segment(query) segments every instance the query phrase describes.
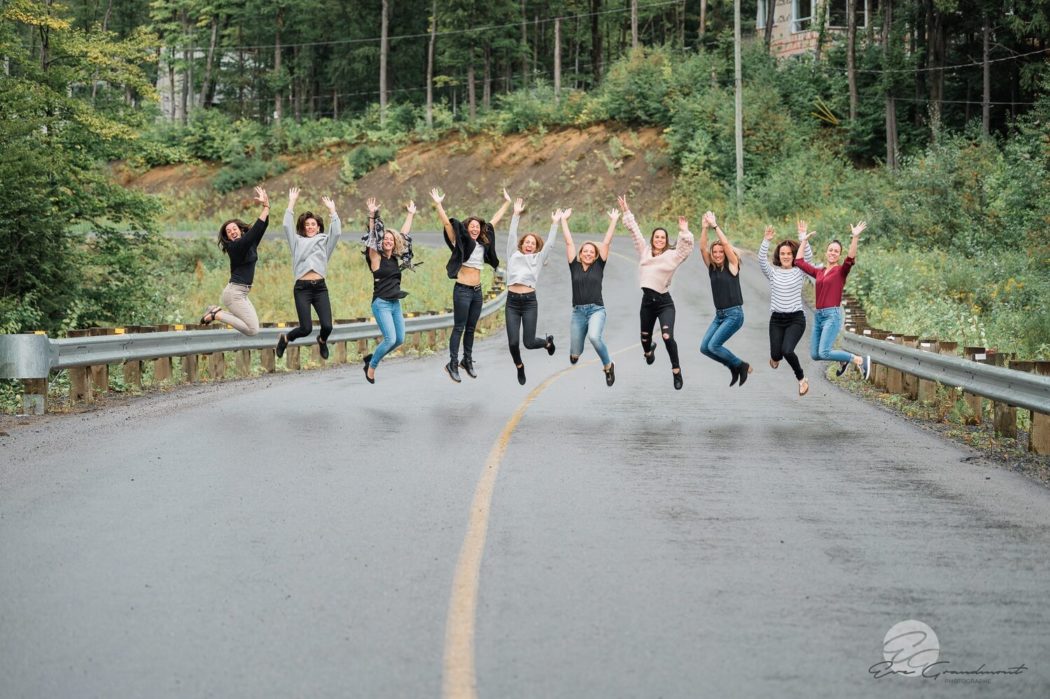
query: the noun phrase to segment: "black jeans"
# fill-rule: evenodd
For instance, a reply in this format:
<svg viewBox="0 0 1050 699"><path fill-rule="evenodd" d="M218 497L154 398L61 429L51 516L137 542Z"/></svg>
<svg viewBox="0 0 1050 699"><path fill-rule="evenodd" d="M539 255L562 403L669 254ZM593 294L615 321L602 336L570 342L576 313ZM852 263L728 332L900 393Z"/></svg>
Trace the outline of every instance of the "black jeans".
<svg viewBox="0 0 1050 699"><path fill-rule="evenodd" d="M523 293L508 292L505 313L506 326L510 352L516 365L522 364L519 343L519 334L523 325L524 330L524 344L527 349L538 349L546 347L546 338L540 339L536 337L536 330L538 311L538 304L535 292Z"/></svg>
<svg viewBox="0 0 1050 699"><path fill-rule="evenodd" d="M791 313L772 312L769 323L770 355L775 362L785 358L799 381L805 377L797 356L794 351L805 330L806 324L805 314L802 310Z"/></svg>
<svg viewBox="0 0 1050 699"><path fill-rule="evenodd" d="M673 369L679 369L679 360L677 344L674 338L675 306L670 293L660 293L647 288L642 288L643 295L640 311L641 333L641 343L644 353L648 354L655 346L651 339L655 321L660 320L661 331L670 361Z"/></svg>
<svg viewBox="0 0 1050 699"><path fill-rule="evenodd" d="M323 340L327 340L333 329L332 311L325 279L317 280L296 280L293 293L299 325L287 334L287 341L290 343L299 338L308 336L312 331L311 307L316 310L320 325L319 337Z"/></svg>
<svg viewBox="0 0 1050 699"><path fill-rule="evenodd" d="M453 363L458 360L461 335L463 340L463 353L464 359L471 359L475 328L480 317L483 303L483 297L480 285L474 287L461 284L457 282L454 287L453 298L454 324L449 343L450 356Z"/></svg>

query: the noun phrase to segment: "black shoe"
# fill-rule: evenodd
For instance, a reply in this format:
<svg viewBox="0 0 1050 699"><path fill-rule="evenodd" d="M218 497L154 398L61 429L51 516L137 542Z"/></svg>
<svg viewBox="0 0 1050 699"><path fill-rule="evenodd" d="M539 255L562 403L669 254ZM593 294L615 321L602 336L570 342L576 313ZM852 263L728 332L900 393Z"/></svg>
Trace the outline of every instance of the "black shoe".
<svg viewBox="0 0 1050 699"><path fill-rule="evenodd" d="M547 342L546 345L546 349L549 355L552 356L554 355L556 349L554 341L554 338L551 334L546 337Z"/></svg>
<svg viewBox="0 0 1050 699"><path fill-rule="evenodd" d="M680 371L677 373L673 373L673 382L675 390L681 390L683 383L683 379Z"/></svg>
<svg viewBox="0 0 1050 699"><path fill-rule="evenodd" d="M523 365L517 367L517 379L520 385L525 385L526 381L526 377Z"/></svg>
<svg viewBox="0 0 1050 699"><path fill-rule="evenodd" d="M851 362L841 362L839 369L836 370L835 375L840 378L848 369Z"/></svg>
<svg viewBox="0 0 1050 699"><path fill-rule="evenodd" d="M329 349L326 340L322 340L319 336L318 340L320 355L323 360L327 360L329 357Z"/></svg>
<svg viewBox="0 0 1050 699"><path fill-rule="evenodd" d="M575 365L578 361L580 356L576 356L570 355L569 360L570 358L570 364L571 364Z"/></svg>
<svg viewBox="0 0 1050 699"><path fill-rule="evenodd" d="M751 366L746 362L742 362L738 369L739 381L739 385L743 386L752 370Z"/></svg>
<svg viewBox="0 0 1050 699"><path fill-rule="evenodd" d="M288 341L285 334L281 334L278 339L276 350L276 357L279 358L283 357L284 352L288 345Z"/></svg>
<svg viewBox="0 0 1050 699"><path fill-rule="evenodd" d="M609 367L606 369L602 369L605 373L607 386L612 386L615 381L614 367L614 363L610 363Z"/></svg>
<svg viewBox="0 0 1050 699"><path fill-rule="evenodd" d="M446 372L452 380L456 383L460 383L461 381L460 375L456 364L454 360L450 360L450 362L444 366Z"/></svg>
<svg viewBox="0 0 1050 699"><path fill-rule="evenodd" d="M368 370L370 366L370 362L373 355L369 354L363 357L363 369L365 376L366 380L371 384L375 384L375 379L368 376Z"/></svg>
<svg viewBox="0 0 1050 699"><path fill-rule="evenodd" d="M476 378L477 375L474 369L473 363L471 359L464 357L460 362L459 366L462 367L471 378Z"/></svg>
<svg viewBox="0 0 1050 699"><path fill-rule="evenodd" d="M731 375L732 373L732 378L731 382L728 386L734 386L740 379L739 367L730 367Z"/></svg>
<svg viewBox="0 0 1050 699"><path fill-rule="evenodd" d="M652 344L647 352L644 353L645 360L648 365L652 365L655 361L655 353L656 345Z"/></svg>

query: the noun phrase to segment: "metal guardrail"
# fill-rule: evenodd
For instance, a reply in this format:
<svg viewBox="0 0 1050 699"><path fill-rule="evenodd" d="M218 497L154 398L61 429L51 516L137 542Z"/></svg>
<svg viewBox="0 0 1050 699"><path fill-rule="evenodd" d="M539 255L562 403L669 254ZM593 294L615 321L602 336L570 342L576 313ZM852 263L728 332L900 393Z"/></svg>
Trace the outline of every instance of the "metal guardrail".
<svg viewBox="0 0 1050 699"><path fill-rule="evenodd" d="M0 378L17 379L46 379L50 371L85 366L96 366L161 358L244 350L274 348L279 335L290 328L262 328L257 336L248 337L234 330L209 330L139 333L87 337L52 339L43 334L0 335ZM353 341L376 338L383 335L375 322L334 325L329 342ZM405 334L423 332L453 327L453 314L444 314L405 318ZM503 290L499 295L483 304L482 317L490 316L505 304L507 292ZM291 347L307 346L306 342L301 341Z"/></svg>
<svg viewBox="0 0 1050 699"><path fill-rule="evenodd" d="M841 335L840 342L843 348L853 353L870 355L873 362L925 379L960 388L968 392L1010 405L1050 415L1050 377L988 365L958 357L929 352L853 333L847 332Z"/></svg>

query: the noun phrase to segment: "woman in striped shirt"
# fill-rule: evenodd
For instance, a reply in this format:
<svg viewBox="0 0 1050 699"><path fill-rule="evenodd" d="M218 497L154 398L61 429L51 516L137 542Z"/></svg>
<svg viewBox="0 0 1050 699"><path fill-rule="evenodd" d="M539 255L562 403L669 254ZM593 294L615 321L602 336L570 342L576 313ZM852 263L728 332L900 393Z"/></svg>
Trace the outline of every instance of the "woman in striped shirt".
<svg viewBox="0 0 1050 699"><path fill-rule="evenodd" d="M759 266L770 283L770 305L771 315L769 323L770 353L769 365L775 370L782 359L786 359L793 370L799 385L798 390L800 396L805 396L809 389L808 383L794 350L805 331L806 321L802 305L801 292L805 274L793 263L799 246L795 241L783 240L776 247L771 266L768 257L770 242L776 234L772 226L767 226L758 254ZM799 239L806 237L807 223L800 220L797 225ZM812 249L807 246L805 252L805 262L812 262Z"/></svg>

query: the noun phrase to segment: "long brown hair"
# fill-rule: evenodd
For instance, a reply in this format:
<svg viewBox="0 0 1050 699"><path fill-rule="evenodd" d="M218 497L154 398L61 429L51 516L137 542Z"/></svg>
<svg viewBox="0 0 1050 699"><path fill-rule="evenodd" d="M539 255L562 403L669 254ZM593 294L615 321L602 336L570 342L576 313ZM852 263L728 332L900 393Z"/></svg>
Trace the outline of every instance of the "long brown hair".
<svg viewBox="0 0 1050 699"><path fill-rule="evenodd" d="M780 262L780 249L786 246L791 250L792 264L798 250L799 244L793 240L784 240L778 243L774 252L773 260L773 264L778 267L782 266Z"/></svg>
<svg viewBox="0 0 1050 699"><path fill-rule="evenodd" d="M536 243L536 248L535 253L541 252L544 246L544 241L537 235L533 233L527 233L520 238L516 248L524 254L523 247L524 242L529 236L533 237Z"/></svg>
<svg viewBox="0 0 1050 699"><path fill-rule="evenodd" d="M471 216L463 221L464 228L469 230L469 223L472 221L478 221L480 228L480 233L478 238L482 243L484 245L489 245L489 240L487 234L487 230L488 224L481 218L475 216Z"/></svg>
<svg viewBox="0 0 1050 699"><path fill-rule="evenodd" d="M311 211L307 211L302 214L299 217L296 224L296 231L299 236L305 237L305 223L307 219L312 218L317 222L319 230L318 234L324 233L324 222L322 218L316 215Z"/></svg>
<svg viewBox="0 0 1050 699"><path fill-rule="evenodd" d="M240 229L242 236L246 234L249 229L249 224L239 219L229 219L221 225L218 235L218 240L217 244L224 253L228 254L228 246L231 242L226 234L226 229L229 224L233 223L237 225Z"/></svg>

